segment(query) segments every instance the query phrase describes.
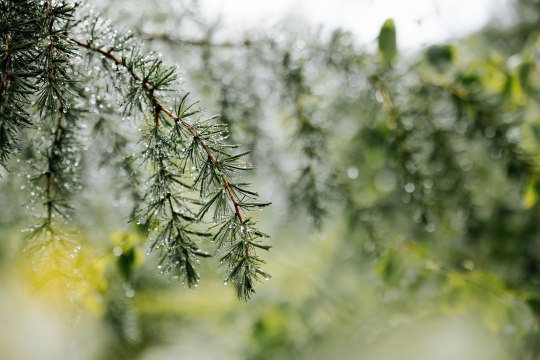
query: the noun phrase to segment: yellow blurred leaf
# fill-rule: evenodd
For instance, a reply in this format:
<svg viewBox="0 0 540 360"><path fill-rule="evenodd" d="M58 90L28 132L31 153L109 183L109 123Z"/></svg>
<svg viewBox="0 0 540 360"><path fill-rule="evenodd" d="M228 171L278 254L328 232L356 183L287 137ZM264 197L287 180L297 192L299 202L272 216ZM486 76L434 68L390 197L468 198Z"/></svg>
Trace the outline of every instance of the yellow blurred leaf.
<svg viewBox="0 0 540 360"><path fill-rule="evenodd" d="M33 240L33 244L28 250L28 258L31 262L31 268L27 273L27 280L36 295L47 301L55 308L60 310L69 309L76 311L85 309L96 315L102 312L101 296L107 289L107 284L105 273L107 265L103 257L97 256L89 245L59 236L44 235Z"/></svg>
<svg viewBox="0 0 540 360"><path fill-rule="evenodd" d="M526 209L530 209L531 208L536 204L538 195L536 190L535 181L530 179L526 183L522 200L523 207Z"/></svg>

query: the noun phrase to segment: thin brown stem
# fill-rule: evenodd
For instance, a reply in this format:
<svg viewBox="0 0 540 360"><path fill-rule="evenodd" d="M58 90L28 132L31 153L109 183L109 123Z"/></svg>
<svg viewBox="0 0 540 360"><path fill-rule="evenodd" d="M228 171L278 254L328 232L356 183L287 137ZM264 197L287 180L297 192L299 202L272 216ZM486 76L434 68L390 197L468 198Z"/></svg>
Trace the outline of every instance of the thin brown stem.
<svg viewBox="0 0 540 360"><path fill-rule="evenodd" d="M47 212L47 220L48 226L52 234L52 220L54 208L53 205L53 195L52 193L53 189L54 175L52 169L52 158L59 144L61 132L62 132L63 107L61 106L58 110L58 117L53 132L53 140L48 158L46 174L46 183L45 192ZM55 50L56 46L53 35L53 20L52 16L51 5L49 1L46 1L44 5L46 13L46 18L49 28L49 81L53 81L56 75L55 72Z"/></svg>
<svg viewBox="0 0 540 360"><path fill-rule="evenodd" d="M63 109L61 108L58 116L55 128L53 132L53 143L51 147L51 153L49 156L47 166L47 170L45 174L46 178L46 184L45 193L47 208L47 218L49 226L51 226L53 211L53 204L52 193L53 179L54 175L52 169L52 161L51 159L54 154L55 149L58 147L61 133L63 128L62 125L62 117Z"/></svg>
<svg viewBox="0 0 540 360"><path fill-rule="evenodd" d="M171 43L187 45L188 46L201 47L224 48L249 48L259 43L258 41L254 41L249 39L246 39L240 42L234 42L230 41L224 42L212 42L206 39L186 39L175 37L165 33L155 33L151 34L144 34L142 35L145 40L152 41L162 41Z"/></svg>
<svg viewBox="0 0 540 360"><path fill-rule="evenodd" d="M8 61L3 72L0 87L1 85L1 90L0 92L3 100L4 99L5 99L7 95L7 91L9 80L8 70L10 63L9 61ZM4 45L3 49L4 55L6 58L8 56L9 48L9 26L6 26L4 34Z"/></svg>
<svg viewBox="0 0 540 360"><path fill-rule="evenodd" d="M55 44L53 34L52 36L53 30L53 22L51 9L51 5L49 1L46 1L45 4L46 14L46 18L49 28L49 77L51 82L55 76L55 66L54 62L55 52Z"/></svg>
<svg viewBox="0 0 540 360"><path fill-rule="evenodd" d="M136 73L133 67L129 67L117 56L108 49L95 47L90 44L82 42L76 39L70 38L71 41L81 47L98 53L112 61L118 66L125 68L132 78L141 83L151 103L157 111L155 111L155 117L156 127L159 123L159 113L162 112L174 121L186 129L203 149L214 166L219 166L219 161L208 145L200 137L198 132L187 122L180 118L164 105L154 93L153 85ZM238 200L234 194L229 181L225 175L221 173L220 177L222 185L234 207L235 216L238 220L243 227L244 221ZM247 242L247 231L244 226L243 233L245 239L244 244L244 256L246 259L250 257Z"/></svg>
<svg viewBox="0 0 540 360"><path fill-rule="evenodd" d="M3 72L1 84L1 93L3 99L7 96L7 92L9 77L7 69ZM5 35L4 48L4 53L6 57L9 50L9 34L7 30L6 29Z"/></svg>

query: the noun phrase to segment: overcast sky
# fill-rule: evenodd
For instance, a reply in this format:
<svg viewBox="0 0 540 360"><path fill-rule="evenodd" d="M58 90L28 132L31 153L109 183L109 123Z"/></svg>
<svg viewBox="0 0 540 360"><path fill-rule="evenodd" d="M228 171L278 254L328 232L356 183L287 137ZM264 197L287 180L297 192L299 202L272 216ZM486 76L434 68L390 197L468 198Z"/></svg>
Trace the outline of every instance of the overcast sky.
<svg viewBox="0 0 540 360"><path fill-rule="evenodd" d="M394 18L398 31L398 42L401 49L411 49L423 45L438 42L448 38L460 36L478 29L496 12L502 13L507 6L508 0L225 0L201 0L202 9L211 16L222 12L224 24L243 29L257 25L269 26L286 16L327 25L332 28L340 27L353 31L361 41L368 43L373 42L383 21L388 18Z"/></svg>

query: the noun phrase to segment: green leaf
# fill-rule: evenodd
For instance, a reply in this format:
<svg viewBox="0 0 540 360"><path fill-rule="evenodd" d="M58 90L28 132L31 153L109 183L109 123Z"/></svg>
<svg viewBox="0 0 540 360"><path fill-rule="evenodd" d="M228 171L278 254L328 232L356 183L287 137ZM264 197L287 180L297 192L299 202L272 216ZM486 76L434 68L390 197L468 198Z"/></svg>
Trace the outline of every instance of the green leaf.
<svg viewBox="0 0 540 360"><path fill-rule="evenodd" d="M529 61L525 61L520 64L517 70L517 73L519 80L520 85L524 92L529 93L533 92L533 82L531 78L532 73L535 69L535 65Z"/></svg>
<svg viewBox="0 0 540 360"><path fill-rule="evenodd" d="M432 65L437 71L441 72L447 70L453 61L455 55L454 51L454 47L450 45L435 45L429 47L426 52L426 57L430 65Z"/></svg>
<svg viewBox="0 0 540 360"><path fill-rule="evenodd" d="M379 53L385 66L391 66L394 60L397 55L397 50L396 31L393 19L387 19L381 28L378 39L378 45Z"/></svg>
<svg viewBox="0 0 540 360"><path fill-rule="evenodd" d="M388 251L379 259L375 266L375 270L381 278L385 284L389 285L395 283L399 277L400 269L399 259L396 254L392 251Z"/></svg>
<svg viewBox="0 0 540 360"><path fill-rule="evenodd" d="M122 253L117 262L118 268L124 279L129 280L134 269L136 265L136 253L135 248L131 247L126 251Z"/></svg>

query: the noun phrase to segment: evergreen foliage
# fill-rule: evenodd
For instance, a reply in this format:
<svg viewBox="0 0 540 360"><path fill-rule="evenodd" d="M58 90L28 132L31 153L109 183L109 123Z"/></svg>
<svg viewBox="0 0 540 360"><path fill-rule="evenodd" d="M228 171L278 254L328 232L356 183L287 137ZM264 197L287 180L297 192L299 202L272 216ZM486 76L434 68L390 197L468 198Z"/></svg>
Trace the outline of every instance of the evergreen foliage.
<svg viewBox="0 0 540 360"><path fill-rule="evenodd" d="M151 244L148 251L159 251L161 272L179 279L190 287L198 286L199 276L196 266L200 258L211 257L210 253L201 249L211 239L217 243L216 249L226 270L226 280L238 287L238 296L247 300L254 291L255 283L270 276L260 268L264 262L257 254L257 249L268 250L269 246L261 241L268 236L257 229L255 222L248 217L250 210L267 206L240 176L252 168L243 158L248 153L235 151L238 146L226 144L227 129L212 117L206 117L195 103L189 103L188 94L178 92L178 69L174 66L166 66L156 53L147 53L132 35L123 35L115 31L110 24L80 4L61 1L2 1L2 30L4 49L2 57L2 105L0 158L4 167L9 157L21 146L20 133L25 126L34 128L32 144L25 155L36 205L43 204L43 209L36 209L40 221L29 230L33 238L30 248L40 248L65 239L62 220L69 220L74 208L69 204L70 196L80 188L80 163L89 140L83 130L91 125L104 106L94 99L105 98L99 91L115 91L106 101L119 104L124 118L135 118L142 135L136 150L140 168L129 176L139 175L145 179L140 200L133 213L133 220L147 227ZM101 76L107 76L106 85L100 88L91 85ZM116 142L115 147L128 146L129 141Z"/></svg>
<svg viewBox="0 0 540 360"><path fill-rule="evenodd" d="M388 18L374 41L363 47L351 33L284 24L263 32L253 30L236 38L223 36L218 25L203 19L196 1L136 1L141 13L135 18L122 1L106 4L115 22L135 31L119 32L90 7L63 1L51 2L0 0L2 44L0 158L3 167L0 200L11 205L0 209L0 231L29 223L30 213L36 218L25 254L32 259L39 284L52 282L70 287L70 303L89 301L115 335L101 358L133 358L176 334L171 329L187 328L190 334L201 331L205 350L207 337L225 342L234 337L232 354L255 359L336 357L323 351L357 355L356 349L369 348L405 323L442 315L477 317L509 354L506 358L535 359L539 358L540 284L539 124L540 54L538 0L520 0L514 5L519 19L508 27L490 26L472 36L430 46L413 54L400 51L395 23ZM249 299L258 280L269 279L259 253L270 248L256 220L273 229L280 250L269 253L273 282L247 307L197 291L197 302L184 293L171 296L170 287L154 279L152 260L142 260L141 248L155 253L158 271L194 289L213 253L225 271L224 284L235 284L239 298ZM248 182L257 178L258 189L275 204L259 216L253 210L268 206ZM129 217L131 225L99 228L107 218ZM202 98L206 108L222 116L209 116L192 97ZM13 208L28 196L25 217ZM180 58L183 72L166 62ZM0 244L0 259L8 256L8 245ZM90 202L102 192L107 205ZM183 75L190 83L191 96L182 86ZM381 359L377 354L365 354L366 359Z"/></svg>

